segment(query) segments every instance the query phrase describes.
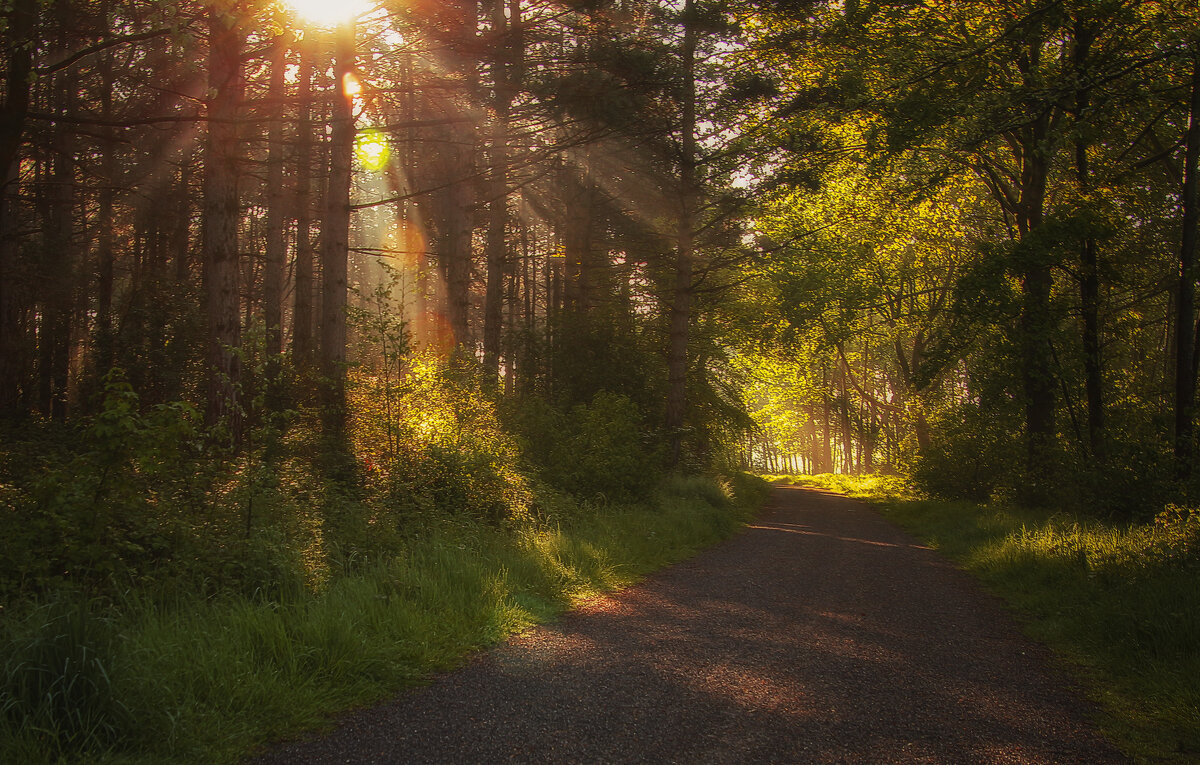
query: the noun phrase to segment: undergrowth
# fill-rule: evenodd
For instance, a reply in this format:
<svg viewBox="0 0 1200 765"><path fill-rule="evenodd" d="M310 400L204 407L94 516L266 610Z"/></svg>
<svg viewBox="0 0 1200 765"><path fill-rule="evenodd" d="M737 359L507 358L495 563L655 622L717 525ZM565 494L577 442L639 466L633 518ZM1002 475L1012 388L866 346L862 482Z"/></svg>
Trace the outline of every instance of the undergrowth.
<svg viewBox="0 0 1200 765"><path fill-rule="evenodd" d="M1120 523L1068 513L961 502L934 501L917 497L899 478L875 476L824 476L772 477L791 483L829 488L874 502L884 514L954 560L1009 603L1031 635L1052 647L1080 673L1104 712L1100 722L1109 737L1138 762L1200 762L1200 616L1200 511L1169 506L1149 523Z"/></svg>
<svg viewBox="0 0 1200 765"><path fill-rule="evenodd" d="M745 477L722 484L702 477L666 480L647 504L580 506L569 520L497 526L476 520L450 519L428 525L388 556L353 563L315 592L303 589L279 598L230 593L208 599L130 591L106 604L65 598L6 624L0 647L7 659L0 677L0 762L233 763L265 742L325 723L330 712L376 700L462 661L469 652L553 617L578 600L628 584L658 567L679 560L733 532L764 492Z"/></svg>
<svg viewBox="0 0 1200 765"><path fill-rule="evenodd" d="M0 712L0 763L232 763L270 740L325 722L332 711L376 700L461 661L470 652L556 615L578 600L620 586L730 534L763 496L766 484L749 476L663 478L663 437L629 398L603 390L584 400L555 403L528 396L502 411L473 360L404 351L402 326L386 325L382 364L349 372L346 430L323 428L321 412L300 400L269 407L267 388L245 398L243 439L206 424L187 402L149 403L117 369L106 377L91 416L69 423L27 422L0 434Z"/></svg>

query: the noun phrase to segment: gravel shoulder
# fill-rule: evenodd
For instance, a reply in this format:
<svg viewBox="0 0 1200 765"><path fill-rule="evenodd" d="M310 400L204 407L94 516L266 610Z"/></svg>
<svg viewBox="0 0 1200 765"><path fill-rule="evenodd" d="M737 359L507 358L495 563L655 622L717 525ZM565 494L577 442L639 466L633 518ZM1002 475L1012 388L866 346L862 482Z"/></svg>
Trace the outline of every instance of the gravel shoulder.
<svg viewBox="0 0 1200 765"><path fill-rule="evenodd" d="M735 538L610 597L596 599L552 625L534 629L387 703L346 714L330 732L274 746L254 761L255 765L349 763L1082 763L1127 763L1087 722L1091 709L1042 647L1023 636L997 600L982 592L970 579L858 501L813 489L778 487L758 519Z"/></svg>

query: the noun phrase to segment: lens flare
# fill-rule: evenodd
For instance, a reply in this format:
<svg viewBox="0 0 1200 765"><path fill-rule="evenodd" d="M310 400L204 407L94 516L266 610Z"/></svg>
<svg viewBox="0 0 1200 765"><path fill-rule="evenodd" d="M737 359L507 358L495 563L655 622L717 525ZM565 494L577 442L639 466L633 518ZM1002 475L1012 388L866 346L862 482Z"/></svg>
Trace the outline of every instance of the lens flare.
<svg viewBox="0 0 1200 765"><path fill-rule="evenodd" d="M390 156L390 147L385 136L377 129L368 129L359 133L355 142L355 154L363 168L368 171L378 173L387 167Z"/></svg>

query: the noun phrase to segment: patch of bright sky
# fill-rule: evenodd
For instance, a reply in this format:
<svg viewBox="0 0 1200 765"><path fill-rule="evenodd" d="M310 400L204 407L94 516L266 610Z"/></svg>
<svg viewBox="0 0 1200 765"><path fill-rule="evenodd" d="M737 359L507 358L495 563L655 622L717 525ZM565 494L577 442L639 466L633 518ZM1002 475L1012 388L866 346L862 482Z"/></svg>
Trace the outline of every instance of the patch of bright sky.
<svg viewBox="0 0 1200 765"><path fill-rule="evenodd" d="M355 20L371 11L375 8L375 3L370 0L284 0L285 4L306 22L323 27L334 27Z"/></svg>

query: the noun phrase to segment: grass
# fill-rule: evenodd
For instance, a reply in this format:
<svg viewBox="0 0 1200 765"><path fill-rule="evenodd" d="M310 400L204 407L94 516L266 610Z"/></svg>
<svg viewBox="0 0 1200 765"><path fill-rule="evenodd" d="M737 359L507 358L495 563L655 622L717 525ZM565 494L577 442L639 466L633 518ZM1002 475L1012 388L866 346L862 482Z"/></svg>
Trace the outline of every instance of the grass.
<svg viewBox="0 0 1200 765"><path fill-rule="evenodd" d="M708 479L675 479L661 488L652 506L586 508L563 525L501 529L479 524L445 523L407 544L402 553L334 579L323 591L281 602L233 596L207 601L180 599L166 603L131 594L101 614L84 604L49 605L9 628L0 645L8 655L0 681L0 762L233 763L268 741L324 724L334 711L375 701L462 662L469 653L555 616L581 599L630 584L651 571L684 558L734 532L764 493L747 482L739 502Z"/></svg>
<svg viewBox="0 0 1200 765"><path fill-rule="evenodd" d="M1169 508L1151 524L1116 524L1062 513L919 499L898 479L881 477L803 476L787 481L837 490L873 502L889 517L972 573L1013 608L1029 634L1053 648L1080 675L1103 711L1099 722L1109 738L1139 763L1200 762L1200 512Z"/></svg>

